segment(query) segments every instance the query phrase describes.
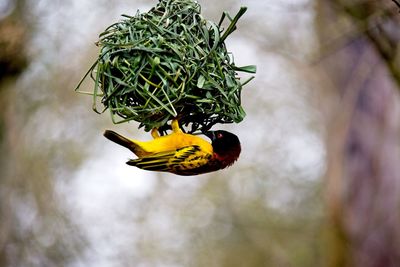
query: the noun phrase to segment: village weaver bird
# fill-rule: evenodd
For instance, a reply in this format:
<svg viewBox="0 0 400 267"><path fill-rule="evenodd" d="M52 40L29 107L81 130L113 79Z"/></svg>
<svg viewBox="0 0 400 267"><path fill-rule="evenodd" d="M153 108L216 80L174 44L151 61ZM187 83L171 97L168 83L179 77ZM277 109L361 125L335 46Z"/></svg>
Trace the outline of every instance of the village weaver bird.
<svg viewBox="0 0 400 267"><path fill-rule="evenodd" d="M159 135L157 128L154 128L151 133L153 140L144 142L130 139L124 137L115 132L108 130L105 131L104 136L114 142L131 150L138 158L130 160L126 164L147 170L173 173L179 175L196 175L216 171L232 165L238 158L241 151L240 141L237 136L229 132L221 130L204 132L204 134L211 139L211 143L198 136L184 133L179 126L178 120L174 119L171 124L172 133L164 136Z"/></svg>

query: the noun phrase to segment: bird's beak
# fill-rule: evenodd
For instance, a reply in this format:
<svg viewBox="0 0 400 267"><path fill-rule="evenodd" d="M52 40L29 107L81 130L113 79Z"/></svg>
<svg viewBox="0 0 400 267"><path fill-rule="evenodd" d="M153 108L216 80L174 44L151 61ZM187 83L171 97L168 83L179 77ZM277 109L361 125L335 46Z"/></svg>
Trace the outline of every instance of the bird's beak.
<svg viewBox="0 0 400 267"><path fill-rule="evenodd" d="M215 132L213 131L208 131L203 133L205 134L205 135L211 139L211 141L214 141L215 139Z"/></svg>

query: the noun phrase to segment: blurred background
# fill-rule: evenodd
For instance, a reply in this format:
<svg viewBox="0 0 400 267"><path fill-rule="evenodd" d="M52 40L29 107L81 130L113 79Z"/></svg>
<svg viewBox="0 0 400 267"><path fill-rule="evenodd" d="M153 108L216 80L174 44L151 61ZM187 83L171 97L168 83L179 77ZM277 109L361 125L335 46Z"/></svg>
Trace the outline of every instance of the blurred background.
<svg viewBox="0 0 400 267"><path fill-rule="evenodd" d="M248 11L239 21L237 30L227 40L228 51L232 50L237 66L257 64L256 78L243 89L242 100L247 116L242 123L219 127L236 133L242 142L242 153L238 162L229 169L206 175L187 177L142 171L124 164L132 153L104 139L102 132L111 129L136 139L150 140L149 134L137 129L137 122L113 125L108 111L99 116L91 110L92 97L74 93L75 87L97 57L98 49L94 44L100 32L126 14L148 11L157 1L143 0L0 0L0 266L20 267L29 266L141 266L285 266L400 266L400 166L399 162L400 112L399 98L400 72L400 10L394 1L354 0L282 0L272 1L250 0L199 0L205 18L218 22L223 11L235 15L241 6L248 6ZM89 80L82 86L89 91L95 86Z"/></svg>

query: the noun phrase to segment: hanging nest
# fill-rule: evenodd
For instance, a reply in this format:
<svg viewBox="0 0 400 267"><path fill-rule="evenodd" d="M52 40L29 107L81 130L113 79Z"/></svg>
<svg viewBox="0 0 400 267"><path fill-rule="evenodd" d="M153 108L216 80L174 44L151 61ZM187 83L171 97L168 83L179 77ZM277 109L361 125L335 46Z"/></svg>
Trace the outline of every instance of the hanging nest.
<svg viewBox="0 0 400 267"><path fill-rule="evenodd" d="M134 120L148 131L155 127L165 131L167 122L173 118L178 117L182 125L190 126L190 133L207 130L217 123L241 122L246 114L241 106L241 94L242 86L254 77L241 83L236 71L255 73L255 66L238 67L234 65L233 58L227 50L224 42L228 35L236 29L236 23L247 9L242 7L233 19L224 12L218 25L201 17L201 5L191 0L160 0L158 4L148 12L131 16L124 15L123 20L110 26L101 34L97 44L100 48L99 57L79 84L77 90L85 78L90 75L95 83L93 92L94 100L93 109L100 113L107 109L111 111L113 122L118 123ZM225 31L221 30L221 25L226 17L231 21ZM98 109L99 96L105 108Z"/></svg>

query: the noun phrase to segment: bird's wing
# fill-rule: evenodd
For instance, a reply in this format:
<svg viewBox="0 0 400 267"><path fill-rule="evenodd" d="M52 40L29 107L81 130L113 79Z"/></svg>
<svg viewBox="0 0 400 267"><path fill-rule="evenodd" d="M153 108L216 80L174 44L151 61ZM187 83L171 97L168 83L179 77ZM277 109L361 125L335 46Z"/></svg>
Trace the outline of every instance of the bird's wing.
<svg viewBox="0 0 400 267"><path fill-rule="evenodd" d="M176 150L164 152L157 153L147 156L138 159L130 160L126 163L129 165L135 166L142 169L154 171L164 171L173 173L190 175L192 170L198 169L204 166L208 163L212 156L212 154L202 151L200 147L201 146L193 145L191 146L187 146Z"/></svg>

